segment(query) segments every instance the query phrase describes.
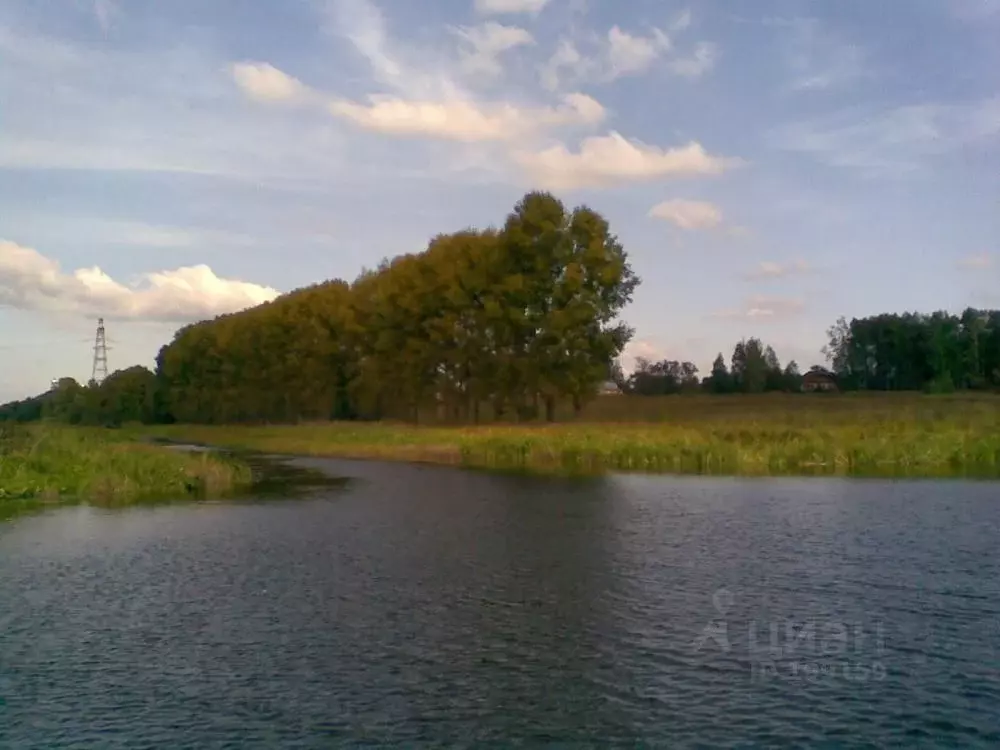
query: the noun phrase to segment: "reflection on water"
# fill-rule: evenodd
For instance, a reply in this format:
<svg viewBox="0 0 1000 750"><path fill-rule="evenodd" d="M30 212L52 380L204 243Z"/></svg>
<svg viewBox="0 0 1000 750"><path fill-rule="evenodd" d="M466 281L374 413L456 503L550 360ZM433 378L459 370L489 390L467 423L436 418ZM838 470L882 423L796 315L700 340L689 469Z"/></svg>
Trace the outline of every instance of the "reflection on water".
<svg viewBox="0 0 1000 750"><path fill-rule="evenodd" d="M64 508L0 525L0 699L0 747L328 747L332 744L535 744L683 746L873 745L990 747L1000 743L1000 559L995 550L1000 514L996 484L825 480L760 480L616 476L568 479L497 476L442 468L314 459L295 463L348 478L304 498L282 501L192 504L110 511L87 507Z"/></svg>

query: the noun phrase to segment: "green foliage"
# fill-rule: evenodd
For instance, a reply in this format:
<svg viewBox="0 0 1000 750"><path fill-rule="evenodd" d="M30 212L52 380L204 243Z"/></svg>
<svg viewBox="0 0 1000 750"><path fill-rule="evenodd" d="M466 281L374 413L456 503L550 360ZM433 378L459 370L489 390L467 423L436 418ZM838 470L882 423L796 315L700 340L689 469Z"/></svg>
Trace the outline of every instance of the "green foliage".
<svg viewBox="0 0 1000 750"><path fill-rule="evenodd" d="M30 422L44 419L72 425L117 426L129 422L151 423L169 421L161 403L156 376L147 368L136 366L112 374L99 385L94 383L83 386L71 378L62 378L49 391L34 398L0 407L0 422Z"/></svg>
<svg viewBox="0 0 1000 750"><path fill-rule="evenodd" d="M824 351L840 381L848 388L874 390L924 390L930 392L948 392L954 389L986 389L1000 387L1000 312L968 308L959 317L939 311L931 315L911 313L901 315L887 314L848 321L842 317L828 332L829 342Z"/></svg>
<svg viewBox="0 0 1000 750"><path fill-rule="evenodd" d="M27 426L4 424L0 426L0 500L80 498L108 501L124 501L151 496L174 497L223 493L249 484L252 478L247 466L212 455L182 453L128 441L115 433L95 428L42 425Z"/></svg>
<svg viewBox="0 0 1000 750"><path fill-rule="evenodd" d="M529 193L517 204L501 230L465 230L433 238L424 252L397 257L362 275L351 286L338 280L288 294L266 305L183 328L159 354L157 374L172 416L180 422L284 422L361 417L415 420L430 404L441 414L475 421L484 402L502 414L509 408L524 419L544 411L552 419L557 401L570 401L579 407L593 396L633 332L616 319L638 283L624 251L601 215L583 206L570 212L548 193Z"/></svg>
<svg viewBox="0 0 1000 750"><path fill-rule="evenodd" d="M627 381L626 391L631 394L647 396L666 395L696 390L700 384L697 376L698 368L691 363L666 360L652 362L643 358L637 358L635 371Z"/></svg>

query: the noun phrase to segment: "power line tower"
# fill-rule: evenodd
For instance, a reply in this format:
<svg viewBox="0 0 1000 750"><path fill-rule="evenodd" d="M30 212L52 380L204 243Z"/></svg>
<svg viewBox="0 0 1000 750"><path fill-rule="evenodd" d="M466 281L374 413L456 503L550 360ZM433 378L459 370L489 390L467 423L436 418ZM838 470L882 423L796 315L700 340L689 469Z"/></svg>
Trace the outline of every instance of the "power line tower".
<svg viewBox="0 0 1000 750"><path fill-rule="evenodd" d="M107 361L107 347L104 320L100 317L98 324L93 352L94 350L92 377L93 382L99 384L108 376Z"/></svg>

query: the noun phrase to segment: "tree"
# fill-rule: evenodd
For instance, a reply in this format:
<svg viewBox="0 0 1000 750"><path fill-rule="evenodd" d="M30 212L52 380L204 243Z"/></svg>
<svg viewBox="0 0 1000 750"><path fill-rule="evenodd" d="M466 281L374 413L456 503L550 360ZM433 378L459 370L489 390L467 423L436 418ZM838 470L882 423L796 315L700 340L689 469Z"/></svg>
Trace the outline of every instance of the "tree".
<svg viewBox="0 0 1000 750"><path fill-rule="evenodd" d="M492 403L498 415L512 407L519 418L534 417L543 406L547 418L554 418L556 400L570 400L577 409L594 394L633 333L618 317L639 283L618 240L598 213L584 206L570 212L549 193L532 192L520 199L500 229L468 229L433 237L424 252L398 256L361 275L351 284L336 280L292 292L267 304L181 329L157 359L157 379L165 396L159 410L185 421L285 421L337 417L392 417L418 421L422 410L433 406L442 417L477 420L481 404Z"/></svg>
<svg viewBox="0 0 1000 750"><path fill-rule="evenodd" d="M655 363L643 358L637 358L635 370L628 380L628 392L638 395L668 395L698 388L699 383L697 376L698 368L690 362L680 362L672 360L663 360Z"/></svg>
<svg viewBox="0 0 1000 750"><path fill-rule="evenodd" d="M760 340L755 338L738 342L735 347L732 358L732 376L736 390L746 393L760 393L764 391L767 385L767 375L769 368L769 364L765 350ZM774 363L778 362L775 357Z"/></svg>
<svg viewBox="0 0 1000 750"><path fill-rule="evenodd" d="M927 390L939 392L960 388L990 387L1000 383L1000 377L994 377L999 359L994 344L1000 321L994 312L968 309L959 317L940 311L927 315L912 313L879 315L847 322L843 317L828 332L829 341L824 351L842 387L878 390Z"/></svg>
<svg viewBox="0 0 1000 750"><path fill-rule="evenodd" d="M786 380L777 355L774 349L769 345L764 349L765 381L764 391L782 391L787 390L786 385Z"/></svg>
<svg viewBox="0 0 1000 750"><path fill-rule="evenodd" d="M795 360L791 360L785 368L783 375L783 389L792 392L797 392L802 390L803 382L803 377Z"/></svg>
<svg viewBox="0 0 1000 750"><path fill-rule="evenodd" d="M711 374L706 380L705 386L710 392L718 394L729 393L733 391L733 381L721 352L720 352L715 359L712 366Z"/></svg>

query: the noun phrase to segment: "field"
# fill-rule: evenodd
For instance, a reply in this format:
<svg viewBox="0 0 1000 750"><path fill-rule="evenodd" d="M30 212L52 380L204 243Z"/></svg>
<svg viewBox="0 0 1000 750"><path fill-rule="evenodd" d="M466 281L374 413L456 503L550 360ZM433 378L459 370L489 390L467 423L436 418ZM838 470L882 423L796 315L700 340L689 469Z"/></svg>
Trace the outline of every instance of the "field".
<svg viewBox="0 0 1000 750"><path fill-rule="evenodd" d="M1000 397L989 395L930 396L917 394L865 394L804 394L642 397L608 396L597 399L575 420L549 424L466 426L417 426L388 423L317 423L263 426L208 426L176 425L144 429L149 435L271 453L429 462L488 468L576 472L625 471L744 475L950 476L1000 477Z"/></svg>
<svg viewBox="0 0 1000 750"><path fill-rule="evenodd" d="M0 426L0 505L15 500L87 499L107 503L123 502L146 497L159 496L176 498L192 495L224 493L251 482L251 471L240 463L210 454L189 454L134 442L118 431L35 424L30 426Z"/></svg>

